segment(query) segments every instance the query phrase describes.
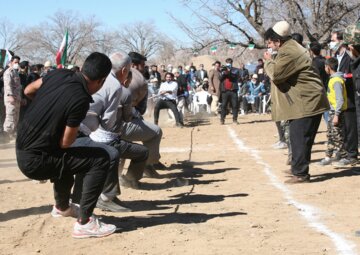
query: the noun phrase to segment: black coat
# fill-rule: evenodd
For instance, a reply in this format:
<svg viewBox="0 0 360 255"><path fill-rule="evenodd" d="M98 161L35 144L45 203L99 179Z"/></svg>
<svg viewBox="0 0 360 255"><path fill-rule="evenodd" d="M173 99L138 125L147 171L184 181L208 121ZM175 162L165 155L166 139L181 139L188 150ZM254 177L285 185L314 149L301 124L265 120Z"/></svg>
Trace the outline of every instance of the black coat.
<svg viewBox="0 0 360 255"><path fill-rule="evenodd" d="M357 93L360 93L360 56L352 62L351 66L352 70L353 82L355 89Z"/></svg>
<svg viewBox="0 0 360 255"><path fill-rule="evenodd" d="M200 82L202 82L204 78L208 78L208 74L206 70L203 70L204 73L203 78L202 80L201 77L201 70L197 70L195 73L196 80Z"/></svg>
<svg viewBox="0 0 360 255"><path fill-rule="evenodd" d="M312 61L312 65L317 73L318 73L323 84L327 91L329 76L326 72L325 69L325 61L326 59L322 56L315 56Z"/></svg>
<svg viewBox="0 0 360 255"><path fill-rule="evenodd" d="M355 109L355 89L353 84L353 80L351 77L347 77L345 82L347 94L347 97L348 109ZM350 56L349 56L347 52L345 52L343 57L339 65L338 71L342 72L346 75L347 74L351 74L351 64L352 60Z"/></svg>

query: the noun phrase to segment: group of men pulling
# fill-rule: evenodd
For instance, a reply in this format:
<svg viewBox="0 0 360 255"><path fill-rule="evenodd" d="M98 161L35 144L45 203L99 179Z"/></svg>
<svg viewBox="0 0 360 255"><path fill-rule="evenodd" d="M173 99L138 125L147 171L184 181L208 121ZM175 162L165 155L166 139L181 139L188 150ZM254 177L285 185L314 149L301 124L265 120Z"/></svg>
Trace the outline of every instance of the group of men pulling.
<svg viewBox="0 0 360 255"><path fill-rule="evenodd" d="M146 58L135 52L126 53L116 52L109 57L101 53L95 52L88 56L79 72L63 69L58 69L50 72L44 77L37 80L26 87L24 93L31 101L17 131L16 150L18 165L23 174L32 179L39 180L51 180L54 184L55 204L51 213L55 217L77 217L73 232L74 238L99 237L110 235L116 230L116 226L100 222L92 213L95 207L114 212L130 210L121 203L117 197L120 193L119 179L122 186L134 188L139 188L140 180L144 174L154 178L160 177L155 168L161 168L159 148L162 135L162 131L158 126L143 120L141 116L146 111L147 95L147 84L142 74ZM131 159L127 174L119 173L119 159ZM141 141L143 145L134 143L131 141Z"/></svg>

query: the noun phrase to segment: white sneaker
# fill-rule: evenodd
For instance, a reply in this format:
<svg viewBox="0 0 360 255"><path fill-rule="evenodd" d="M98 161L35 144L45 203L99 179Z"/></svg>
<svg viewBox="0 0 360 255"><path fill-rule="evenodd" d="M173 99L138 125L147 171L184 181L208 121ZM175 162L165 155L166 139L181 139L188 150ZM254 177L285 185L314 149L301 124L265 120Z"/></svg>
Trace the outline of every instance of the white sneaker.
<svg viewBox="0 0 360 255"><path fill-rule="evenodd" d="M281 142L276 146L273 147L276 149L286 149L287 148L287 144L283 142Z"/></svg>
<svg viewBox="0 0 360 255"><path fill-rule="evenodd" d="M115 232L116 230L116 226L111 224L106 224L99 221L97 217L93 216L91 216L89 222L86 224L82 225L78 222L75 223L74 228L72 235L75 238L80 238L99 237L104 237L109 235Z"/></svg>
<svg viewBox="0 0 360 255"><path fill-rule="evenodd" d="M64 211L62 211L56 208L54 204L52 211L51 212L52 217L56 218L61 217L72 217L77 218L79 214L79 210L80 208L78 204L70 203L69 206L69 208Z"/></svg>
<svg viewBox="0 0 360 255"><path fill-rule="evenodd" d="M280 141L277 142L272 145L270 145L274 148L278 146L280 146L278 145L282 142Z"/></svg>

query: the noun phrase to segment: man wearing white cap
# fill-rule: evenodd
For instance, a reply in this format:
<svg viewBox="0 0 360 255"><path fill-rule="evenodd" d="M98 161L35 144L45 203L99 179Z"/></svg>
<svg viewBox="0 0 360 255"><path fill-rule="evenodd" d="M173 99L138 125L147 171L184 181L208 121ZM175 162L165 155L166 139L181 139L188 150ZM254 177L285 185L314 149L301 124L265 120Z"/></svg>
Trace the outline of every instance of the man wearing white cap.
<svg viewBox="0 0 360 255"><path fill-rule="evenodd" d="M309 171L309 165L311 157L311 150L320 122L322 113L329 109L329 104L319 76L315 72L311 66L311 60L306 50L291 38L291 29L289 23L285 21L280 21L266 31L264 36L268 47L272 52L268 51L264 53L265 65L265 70L271 80L272 116L274 121L289 120L290 124L290 141L292 145L291 177L285 183L296 183L309 182L310 178Z"/></svg>
<svg viewBox="0 0 360 255"><path fill-rule="evenodd" d="M52 69L52 65L50 61L46 61L44 64L44 68L43 71L40 76L43 77L45 77Z"/></svg>

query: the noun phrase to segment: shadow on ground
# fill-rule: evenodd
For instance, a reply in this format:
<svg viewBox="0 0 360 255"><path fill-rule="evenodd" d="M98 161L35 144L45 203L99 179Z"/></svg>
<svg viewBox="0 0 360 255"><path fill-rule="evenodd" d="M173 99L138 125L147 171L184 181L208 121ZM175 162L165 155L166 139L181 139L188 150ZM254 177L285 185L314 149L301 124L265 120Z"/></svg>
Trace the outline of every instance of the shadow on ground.
<svg viewBox="0 0 360 255"><path fill-rule="evenodd" d="M344 169L341 171L337 172L333 172L315 175L312 175L312 177L311 182L313 183L326 181L334 178L338 178L355 176L360 175L360 168L358 167L353 167L351 168L346 169L342 168L334 168L337 169Z"/></svg>
<svg viewBox="0 0 360 255"><path fill-rule="evenodd" d="M0 184L17 183L22 182L28 182L33 180L29 179L22 179L20 180L0 180Z"/></svg>
<svg viewBox="0 0 360 255"><path fill-rule="evenodd" d="M36 215L50 213L52 206L50 205L42 205L42 206L26 208L22 209L18 209L12 210L9 211L4 213L0 213L0 222L2 222L20 218L22 217L26 217L30 215Z"/></svg>
<svg viewBox="0 0 360 255"><path fill-rule="evenodd" d="M228 212L226 213L213 214L199 213L169 213L151 214L147 217L123 217L119 218L111 216L103 216L102 218L104 222L113 224L117 226L118 230L117 232L127 232L139 229L162 225L171 224L195 224L207 222L209 220L220 217L222 218L227 217L233 217L241 215L248 215L244 212Z"/></svg>
<svg viewBox="0 0 360 255"><path fill-rule="evenodd" d="M160 210L173 208L169 206L178 205L198 203L207 203L220 202L227 198L245 197L249 195L246 193L242 193L230 195L214 195L196 194L192 194L182 193L180 194L174 195L171 199L167 200L155 200L149 201L145 200L129 201L123 201L126 205L134 211L141 211Z"/></svg>
<svg viewBox="0 0 360 255"><path fill-rule="evenodd" d="M141 183L141 190L159 190L185 186L196 185L205 185L213 183L226 181L226 179L206 180L191 179L179 178L175 178L170 180L169 180L164 183L147 183L145 182Z"/></svg>

